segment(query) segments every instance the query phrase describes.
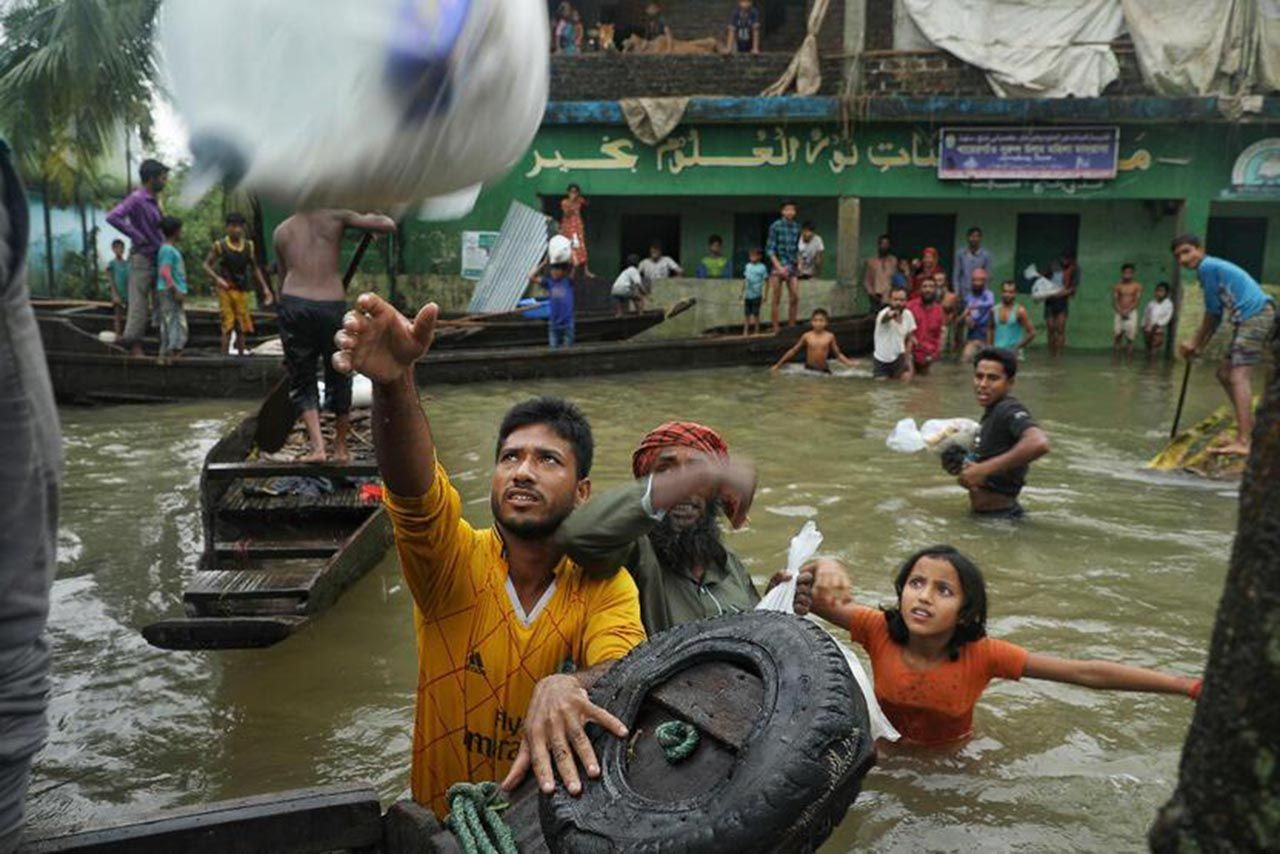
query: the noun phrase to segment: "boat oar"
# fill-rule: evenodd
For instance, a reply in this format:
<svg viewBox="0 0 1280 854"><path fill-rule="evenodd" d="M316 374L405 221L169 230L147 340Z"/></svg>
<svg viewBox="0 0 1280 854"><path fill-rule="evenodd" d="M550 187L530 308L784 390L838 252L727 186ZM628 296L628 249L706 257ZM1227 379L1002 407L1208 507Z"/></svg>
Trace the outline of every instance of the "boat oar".
<svg viewBox="0 0 1280 854"><path fill-rule="evenodd" d="M1171 430L1170 439L1176 438L1185 400L1192 367L1192 360L1188 357L1182 381L1180 393Z"/></svg>
<svg viewBox="0 0 1280 854"><path fill-rule="evenodd" d="M288 394L289 384L287 375L279 379L261 404L256 419L255 442L261 452L273 453L281 449L292 430L298 415ZM361 260L373 238L372 232L366 232L362 236L342 278L344 290L349 285L358 269Z"/></svg>

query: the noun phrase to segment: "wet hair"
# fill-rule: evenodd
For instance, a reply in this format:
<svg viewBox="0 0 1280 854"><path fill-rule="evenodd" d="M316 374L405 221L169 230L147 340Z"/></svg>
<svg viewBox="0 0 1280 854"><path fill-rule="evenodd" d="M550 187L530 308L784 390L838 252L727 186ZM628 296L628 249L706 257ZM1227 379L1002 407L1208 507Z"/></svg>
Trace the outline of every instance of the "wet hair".
<svg viewBox="0 0 1280 854"><path fill-rule="evenodd" d="M1006 379L1010 380L1014 379L1017 373L1017 356L1009 349L994 347L986 347L979 351L973 359L973 366L975 370L980 361L994 361L1003 365Z"/></svg>
<svg viewBox="0 0 1280 854"><path fill-rule="evenodd" d="M500 426L495 453L495 462L508 437L519 428L535 425L546 425L557 435L569 443L574 453L578 479L589 476L594 456L594 441L590 425L586 417L576 405L559 397L543 396L524 401L513 406L504 416Z"/></svg>
<svg viewBox="0 0 1280 854"><path fill-rule="evenodd" d="M243 226L247 223L245 216L241 213L233 211L226 214L224 221L224 225L239 225Z"/></svg>
<svg viewBox="0 0 1280 854"><path fill-rule="evenodd" d="M625 262L625 267L630 267L637 266L640 262L640 256L634 253L632 253L627 255Z"/></svg>
<svg viewBox="0 0 1280 854"><path fill-rule="evenodd" d="M1162 289L1167 293L1171 291L1170 285L1166 281L1161 281L1156 284L1155 288L1156 292Z"/></svg>
<svg viewBox="0 0 1280 854"><path fill-rule="evenodd" d="M718 234L712 234L708 239L708 245L714 244L718 243L723 244L723 238Z"/></svg>
<svg viewBox="0 0 1280 854"><path fill-rule="evenodd" d="M172 237L179 233L182 227L182 219L172 215L161 218L160 227L162 234L166 237Z"/></svg>
<svg viewBox="0 0 1280 854"><path fill-rule="evenodd" d="M581 193L581 189L580 185L575 182L568 184L566 188L566 192L574 190L578 190L579 193Z"/></svg>
<svg viewBox="0 0 1280 854"><path fill-rule="evenodd" d="M958 660L962 645L986 637L987 604L984 579L978 566L968 557L950 545L937 545L920 550L906 559L895 578L894 585L898 598L897 607L883 609L890 638L899 645L907 645L910 633L900 609L903 592L912 571L921 558L928 557L947 561L955 569L965 597L957 617L957 624L947 646L948 657L952 661Z"/></svg>
<svg viewBox="0 0 1280 854"><path fill-rule="evenodd" d="M153 159L144 159L139 166L139 177L141 182L145 184L154 178L166 174L169 170L164 164L157 160Z"/></svg>
<svg viewBox="0 0 1280 854"><path fill-rule="evenodd" d="M802 223L802 229L806 230L815 231L815 226L811 220L807 220Z"/></svg>
<svg viewBox="0 0 1280 854"><path fill-rule="evenodd" d="M965 236L971 236L975 234L975 233L981 237L983 233L981 228L975 225L970 227L967 232Z"/></svg>
<svg viewBox="0 0 1280 854"><path fill-rule="evenodd" d="M125 240L118 238L112 240L110 246L114 247L118 245L122 247L125 245Z"/></svg>
<svg viewBox="0 0 1280 854"><path fill-rule="evenodd" d="M792 207L796 207L796 203L792 200L788 199L784 199L779 206L780 211L783 208L790 206Z"/></svg>
<svg viewBox="0 0 1280 854"><path fill-rule="evenodd" d="M1121 271L1128 269L1132 270L1137 268L1135 266L1132 262L1125 261L1121 266Z"/></svg>
<svg viewBox="0 0 1280 854"><path fill-rule="evenodd" d="M811 318L814 317L820 316L830 321L830 315L828 311L824 308L815 308L811 314Z"/></svg>
<svg viewBox="0 0 1280 854"><path fill-rule="evenodd" d="M892 242L889 234L885 233L886 234L880 234L877 239L877 245L881 241L887 241Z"/></svg>
<svg viewBox="0 0 1280 854"><path fill-rule="evenodd" d="M1184 233L1174 238L1171 244L1171 251L1176 252L1179 247L1183 245L1188 245L1198 248L1203 248L1203 243L1201 239L1198 235L1190 233Z"/></svg>

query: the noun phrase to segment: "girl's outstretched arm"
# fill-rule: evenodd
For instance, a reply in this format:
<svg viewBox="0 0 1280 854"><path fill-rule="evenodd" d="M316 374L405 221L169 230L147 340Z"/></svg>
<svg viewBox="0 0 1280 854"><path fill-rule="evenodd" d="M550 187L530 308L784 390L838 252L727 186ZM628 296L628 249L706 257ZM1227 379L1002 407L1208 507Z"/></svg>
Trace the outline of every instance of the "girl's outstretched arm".
<svg viewBox="0 0 1280 854"><path fill-rule="evenodd" d="M1184 695L1198 700L1202 680L1168 674L1144 668L1096 660L1072 660L1031 653L1028 657L1023 678L1034 678L1080 685L1093 688Z"/></svg>
<svg viewBox="0 0 1280 854"><path fill-rule="evenodd" d="M858 607L854 601L847 569L843 563L833 558L819 557L808 562L800 569L801 573L810 572L813 578L812 602L809 608L810 612L836 625L846 629L850 626L854 611Z"/></svg>

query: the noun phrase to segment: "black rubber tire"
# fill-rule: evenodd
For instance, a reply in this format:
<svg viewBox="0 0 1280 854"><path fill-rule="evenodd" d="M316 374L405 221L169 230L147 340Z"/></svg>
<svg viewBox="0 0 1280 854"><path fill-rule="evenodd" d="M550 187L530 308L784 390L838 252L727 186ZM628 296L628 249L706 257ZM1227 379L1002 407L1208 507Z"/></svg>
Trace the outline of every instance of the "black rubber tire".
<svg viewBox="0 0 1280 854"><path fill-rule="evenodd" d="M732 777L695 798L673 802L656 802L635 792L624 777L626 741L597 731L591 740L603 767L600 779L588 780L580 797L571 797L561 788L540 799L540 820L549 848L558 854L620 854L624 852L807 852L815 850L839 823L858 794L874 755L865 701L835 640L815 623L785 613L751 612L683 625L658 635L617 663L591 691L592 699L632 727L644 697L654 688L690 665L716 659L743 662L761 675L764 688L761 716L737 759Z"/></svg>

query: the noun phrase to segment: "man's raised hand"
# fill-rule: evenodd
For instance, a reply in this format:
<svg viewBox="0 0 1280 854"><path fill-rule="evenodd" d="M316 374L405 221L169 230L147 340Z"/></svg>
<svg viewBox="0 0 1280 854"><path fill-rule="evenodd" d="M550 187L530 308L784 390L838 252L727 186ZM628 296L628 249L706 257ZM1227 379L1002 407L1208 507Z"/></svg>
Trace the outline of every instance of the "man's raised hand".
<svg viewBox="0 0 1280 854"><path fill-rule="evenodd" d="M436 303L427 303L411 321L381 297L367 292L357 299L355 309L345 315L342 328L335 336L336 351L331 358L334 368L345 374L359 372L375 383L391 383L401 380L412 368L413 363L426 354L432 342L438 311Z"/></svg>

